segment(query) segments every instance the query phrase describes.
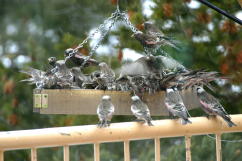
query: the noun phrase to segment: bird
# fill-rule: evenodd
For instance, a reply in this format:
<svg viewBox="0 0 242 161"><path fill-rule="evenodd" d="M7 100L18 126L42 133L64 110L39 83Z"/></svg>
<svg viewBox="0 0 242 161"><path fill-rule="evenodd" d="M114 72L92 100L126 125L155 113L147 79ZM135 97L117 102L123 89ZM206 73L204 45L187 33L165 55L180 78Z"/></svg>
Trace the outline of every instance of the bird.
<svg viewBox="0 0 242 161"><path fill-rule="evenodd" d="M187 69L180 63L174 59L173 58L159 55L160 56L156 56L156 59L159 60L160 66L162 67L162 71L187 71Z"/></svg>
<svg viewBox="0 0 242 161"><path fill-rule="evenodd" d="M42 89L59 88L58 85L58 78L54 75L50 73L47 74L47 73L41 70L36 69L29 67L29 68L25 70L22 70L19 72L24 73L30 76L32 76L31 77L27 79L21 80L21 82L29 82L29 84L35 84L37 88L38 89Z"/></svg>
<svg viewBox="0 0 242 161"><path fill-rule="evenodd" d="M102 97L101 102L98 106L97 109L97 113L99 120L98 128L99 126L100 128L109 126L113 115L115 110L115 108L113 104L111 102L111 97L109 95L105 95L103 96Z"/></svg>
<svg viewBox="0 0 242 161"><path fill-rule="evenodd" d="M78 67L74 67L70 69L71 72L73 76L73 82L74 86L78 86L79 88L83 88L83 84L84 85L88 83L91 83L92 81L91 76L83 74L80 68Z"/></svg>
<svg viewBox="0 0 242 161"><path fill-rule="evenodd" d="M101 73L101 77L104 77L113 78L111 79L115 78L115 73L105 62L101 62L100 64L99 62L99 65Z"/></svg>
<svg viewBox="0 0 242 161"><path fill-rule="evenodd" d="M143 102L141 100L139 97L139 96L136 95L131 97L132 101L131 110L134 115L135 115L138 120L141 120L146 122L149 126L153 126L152 122L150 121L152 120L150 115L150 111L147 105Z"/></svg>
<svg viewBox="0 0 242 161"><path fill-rule="evenodd" d="M177 90L178 89L167 88L166 91L164 102L169 112L170 116L176 116L182 119L181 122L184 125L188 123L193 123L187 118L190 116L187 110L179 93Z"/></svg>
<svg viewBox="0 0 242 161"><path fill-rule="evenodd" d="M160 47L162 43L157 36L153 35L146 34L141 31L138 31L134 33L131 37L133 37L141 43L141 45L142 45L146 48L156 49Z"/></svg>
<svg viewBox="0 0 242 161"><path fill-rule="evenodd" d="M144 28L145 30L145 34L148 35L155 37L156 37L157 40L161 46L163 46L167 45L172 47L176 49L179 49L177 45L178 41L174 40L170 37L167 36L158 28L151 22L149 21L147 21L143 23Z"/></svg>
<svg viewBox="0 0 242 161"><path fill-rule="evenodd" d="M201 106L204 112L205 112L209 115L217 115L223 118L227 123L229 127L236 126L236 124L235 123L231 121L231 117L229 115L225 110L218 100L213 96L205 91L203 87L199 86L194 86L195 91L202 106Z"/></svg>
<svg viewBox="0 0 242 161"><path fill-rule="evenodd" d="M69 68L67 68L67 67L64 60L57 60L56 57L52 57L48 58L48 60L49 65L51 65L52 66L51 73L55 74L58 78L63 79L65 79L69 81L69 79L73 79L72 73L71 72Z"/></svg>
<svg viewBox="0 0 242 161"><path fill-rule="evenodd" d="M145 75L147 76L152 75L156 75L161 73L163 68L159 58L155 56L151 56L152 55L148 56L144 56L131 63L123 65L121 68L119 77L118 79L123 77L124 76L128 75L129 76Z"/></svg>
<svg viewBox="0 0 242 161"><path fill-rule="evenodd" d="M98 66L99 62L94 59L92 59L88 56L86 56L82 54L79 52L75 52L74 49L70 48L66 49L64 53L65 57L65 63L68 68L77 67L83 67L94 66Z"/></svg>
<svg viewBox="0 0 242 161"><path fill-rule="evenodd" d="M101 62L100 64L99 62L100 73L101 71L100 77L106 84L107 89L110 90L116 87L114 87L115 83L115 73L105 62Z"/></svg>
<svg viewBox="0 0 242 161"><path fill-rule="evenodd" d="M210 83L215 80L220 79L225 79L222 77L220 77L218 72L211 71L207 71L203 69L192 70L188 70L184 68L179 68L178 70L172 71L167 70L167 71L163 73L163 76L161 80L160 78L160 86L162 89L171 88L175 87L176 88L180 90L191 88L195 85L202 84L204 85L213 91L214 91L214 89L211 85Z"/></svg>

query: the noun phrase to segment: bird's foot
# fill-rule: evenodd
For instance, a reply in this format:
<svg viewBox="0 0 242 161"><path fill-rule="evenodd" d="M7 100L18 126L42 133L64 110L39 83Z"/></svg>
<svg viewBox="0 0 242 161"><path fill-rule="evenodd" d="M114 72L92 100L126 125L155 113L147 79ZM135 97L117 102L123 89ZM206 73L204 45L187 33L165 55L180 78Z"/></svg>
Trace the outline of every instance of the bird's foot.
<svg viewBox="0 0 242 161"><path fill-rule="evenodd" d="M150 126L154 126L151 121L149 121L146 123Z"/></svg>
<svg viewBox="0 0 242 161"><path fill-rule="evenodd" d="M102 128L107 126L106 125L105 121L99 121L99 123L97 125L98 128Z"/></svg>
<svg viewBox="0 0 242 161"><path fill-rule="evenodd" d="M98 128L102 128L103 126L103 125L100 121L97 125Z"/></svg>

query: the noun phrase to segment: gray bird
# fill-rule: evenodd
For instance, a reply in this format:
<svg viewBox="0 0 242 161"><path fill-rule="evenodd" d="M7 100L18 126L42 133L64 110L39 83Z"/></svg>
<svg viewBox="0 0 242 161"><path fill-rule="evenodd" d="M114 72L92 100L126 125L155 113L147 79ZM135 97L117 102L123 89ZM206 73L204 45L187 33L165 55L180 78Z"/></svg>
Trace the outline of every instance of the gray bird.
<svg viewBox="0 0 242 161"><path fill-rule="evenodd" d="M173 41L170 37L166 36L165 35L165 34L152 23L148 21L143 23L146 35L149 35L151 38L151 36L156 37L158 44L162 45L163 46L167 45L177 49L179 49L177 45L175 45L179 42L174 40Z"/></svg>
<svg viewBox="0 0 242 161"><path fill-rule="evenodd" d="M132 113L138 118L136 119L144 121L150 126L154 126L153 125L151 121L152 120L151 118L149 109L147 105L143 102L141 100L138 96L134 95L136 96L133 96L131 97L132 101L131 109Z"/></svg>
<svg viewBox="0 0 242 161"><path fill-rule="evenodd" d="M26 74L32 77L29 78L24 80L20 80L23 82L29 82L29 84L35 84L38 90L39 89L43 89L43 88L47 89L54 88L58 88L56 87L57 85L58 79L55 75L51 74L47 74L46 72L36 69L32 68L29 68L26 70L19 71Z"/></svg>
<svg viewBox="0 0 242 161"><path fill-rule="evenodd" d="M213 96L205 91L201 86L195 86L195 89L200 102L202 105L202 109L209 115L217 115L223 118L227 123L229 127L236 126L236 124L231 121L231 117L229 115L225 110L218 100Z"/></svg>
<svg viewBox="0 0 242 161"><path fill-rule="evenodd" d="M100 128L109 126L115 109L113 104L111 102L111 97L107 95L104 95L101 100L101 103L98 105L97 110L97 114L99 118L99 122L98 127L100 127Z"/></svg>
<svg viewBox="0 0 242 161"><path fill-rule="evenodd" d="M73 82L74 86L77 86L81 88L83 87L84 83L88 83L92 82L92 80L90 76L86 75L84 75L79 67L72 67L74 68L70 68L72 69L70 70L73 76Z"/></svg>
<svg viewBox="0 0 242 161"><path fill-rule="evenodd" d="M113 70L104 62L100 62L102 63L99 63L100 71L101 72L100 77L106 84L107 89L110 90L114 89L115 87L115 74Z"/></svg>
<svg viewBox="0 0 242 161"><path fill-rule="evenodd" d="M154 75L159 74L161 73L163 68L162 67L162 62L161 64L160 59L155 56L144 56L129 64L123 65L120 71L120 75L119 78L121 78L126 75L130 76L145 75L149 76L150 75Z"/></svg>
<svg viewBox="0 0 242 161"><path fill-rule="evenodd" d="M167 70L170 71L174 71L181 70L186 71L186 68L180 63L174 59L170 57L162 56L157 56L156 59L158 59L163 71Z"/></svg>
<svg viewBox="0 0 242 161"><path fill-rule="evenodd" d="M168 110L170 115L172 116L176 116L182 119L181 123L184 125L188 123L192 123L188 118L189 114L186 108L180 95L178 91L171 88L167 88L166 91L165 102L165 106L166 106Z"/></svg>
<svg viewBox="0 0 242 161"><path fill-rule="evenodd" d="M65 55L65 63L68 68L77 67L81 67L96 66L100 63L98 62L94 59L92 59L88 56L86 56L84 55L79 52L74 52L74 49L70 48L68 49L66 49L64 53Z"/></svg>
<svg viewBox="0 0 242 161"><path fill-rule="evenodd" d="M48 60L49 64L54 68L52 69L51 70L52 73L57 75L58 78L69 79L73 78L72 77L72 73L71 75L70 69L68 69L66 65L64 60L58 60L54 57L52 57L48 58Z"/></svg>
<svg viewBox="0 0 242 161"><path fill-rule="evenodd" d="M113 70L104 62L100 62L102 63L99 63L99 65L101 73L101 77L108 77L106 78L114 79L115 78L115 74Z"/></svg>

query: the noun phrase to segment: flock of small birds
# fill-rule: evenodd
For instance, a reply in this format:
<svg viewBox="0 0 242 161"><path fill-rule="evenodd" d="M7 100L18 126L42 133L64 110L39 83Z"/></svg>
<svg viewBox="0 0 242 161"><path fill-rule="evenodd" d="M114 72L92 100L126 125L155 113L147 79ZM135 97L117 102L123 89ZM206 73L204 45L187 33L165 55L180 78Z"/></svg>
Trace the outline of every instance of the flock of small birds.
<svg viewBox="0 0 242 161"><path fill-rule="evenodd" d="M189 70L175 60L168 56L154 56L152 53L161 47L167 45L177 49L176 41L166 36L155 26L149 22L145 22L144 25L145 33L139 31L131 35L144 46L146 52L146 56L140 58L132 63L126 64L121 67L119 76L116 76L115 72L104 62L99 62L70 48L65 51L65 60L58 60L54 57L48 58L48 64L52 67L46 71L30 68L20 71L32 77L22 80L36 85L37 89L90 89L103 90L126 91L130 91L132 95L131 100L132 100L131 111L136 116L137 120L146 122L148 125L153 126L148 106L142 101L142 94L147 93L152 94L159 91L165 91L166 93L164 101L165 105L169 112L170 116L180 118L182 124L192 123L189 119L190 115L187 110L179 93L179 91L191 88L197 95L204 111L209 115L217 115L223 118L227 123L229 127L235 126L237 125L232 122L230 117L223 107L215 97L205 91L204 86L205 86L212 90L214 89L209 82L222 78L218 72L210 72L203 69L199 70ZM109 126L115 109L110 96L106 95L101 98L101 102L97 108L97 114L100 121L98 125L100 127L105 127ZM100 69L88 74L84 74L83 69L90 66L95 66Z"/></svg>

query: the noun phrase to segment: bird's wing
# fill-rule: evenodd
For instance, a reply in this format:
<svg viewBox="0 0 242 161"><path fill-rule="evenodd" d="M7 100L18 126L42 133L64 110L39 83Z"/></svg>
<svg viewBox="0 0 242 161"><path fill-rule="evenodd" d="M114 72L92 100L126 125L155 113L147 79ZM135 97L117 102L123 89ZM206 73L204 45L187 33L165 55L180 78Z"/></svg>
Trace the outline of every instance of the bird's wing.
<svg viewBox="0 0 242 161"><path fill-rule="evenodd" d="M146 44L151 45L153 45L157 44L157 37L150 35L144 35L144 39Z"/></svg>
<svg viewBox="0 0 242 161"><path fill-rule="evenodd" d="M227 113L223 107L220 103L216 104L215 104L213 109L218 113L224 115L226 115L230 118L228 113Z"/></svg>
<svg viewBox="0 0 242 161"><path fill-rule="evenodd" d="M42 80L44 75L45 75L45 72L40 70L36 69L29 67L31 68L29 68L26 70L21 70L20 72L24 73L32 77L32 78L29 79L31 80L26 79L29 81L37 82L38 81Z"/></svg>
<svg viewBox="0 0 242 161"><path fill-rule="evenodd" d="M103 104L99 104L97 108L97 114L99 114L100 113L100 109L102 105Z"/></svg>
<svg viewBox="0 0 242 161"><path fill-rule="evenodd" d="M109 110L109 113L112 114L114 113L115 109L114 105L112 103L111 106Z"/></svg>
<svg viewBox="0 0 242 161"><path fill-rule="evenodd" d="M173 107L173 111L174 110L178 112L182 112L186 111L185 105L182 103L178 103L174 105L176 106Z"/></svg>
<svg viewBox="0 0 242 161"><path fill-rule="evenodd" d="M139 113L138 112L139 110L135 104L132 104L131 106L131 110L133 114Z"/></svg>

